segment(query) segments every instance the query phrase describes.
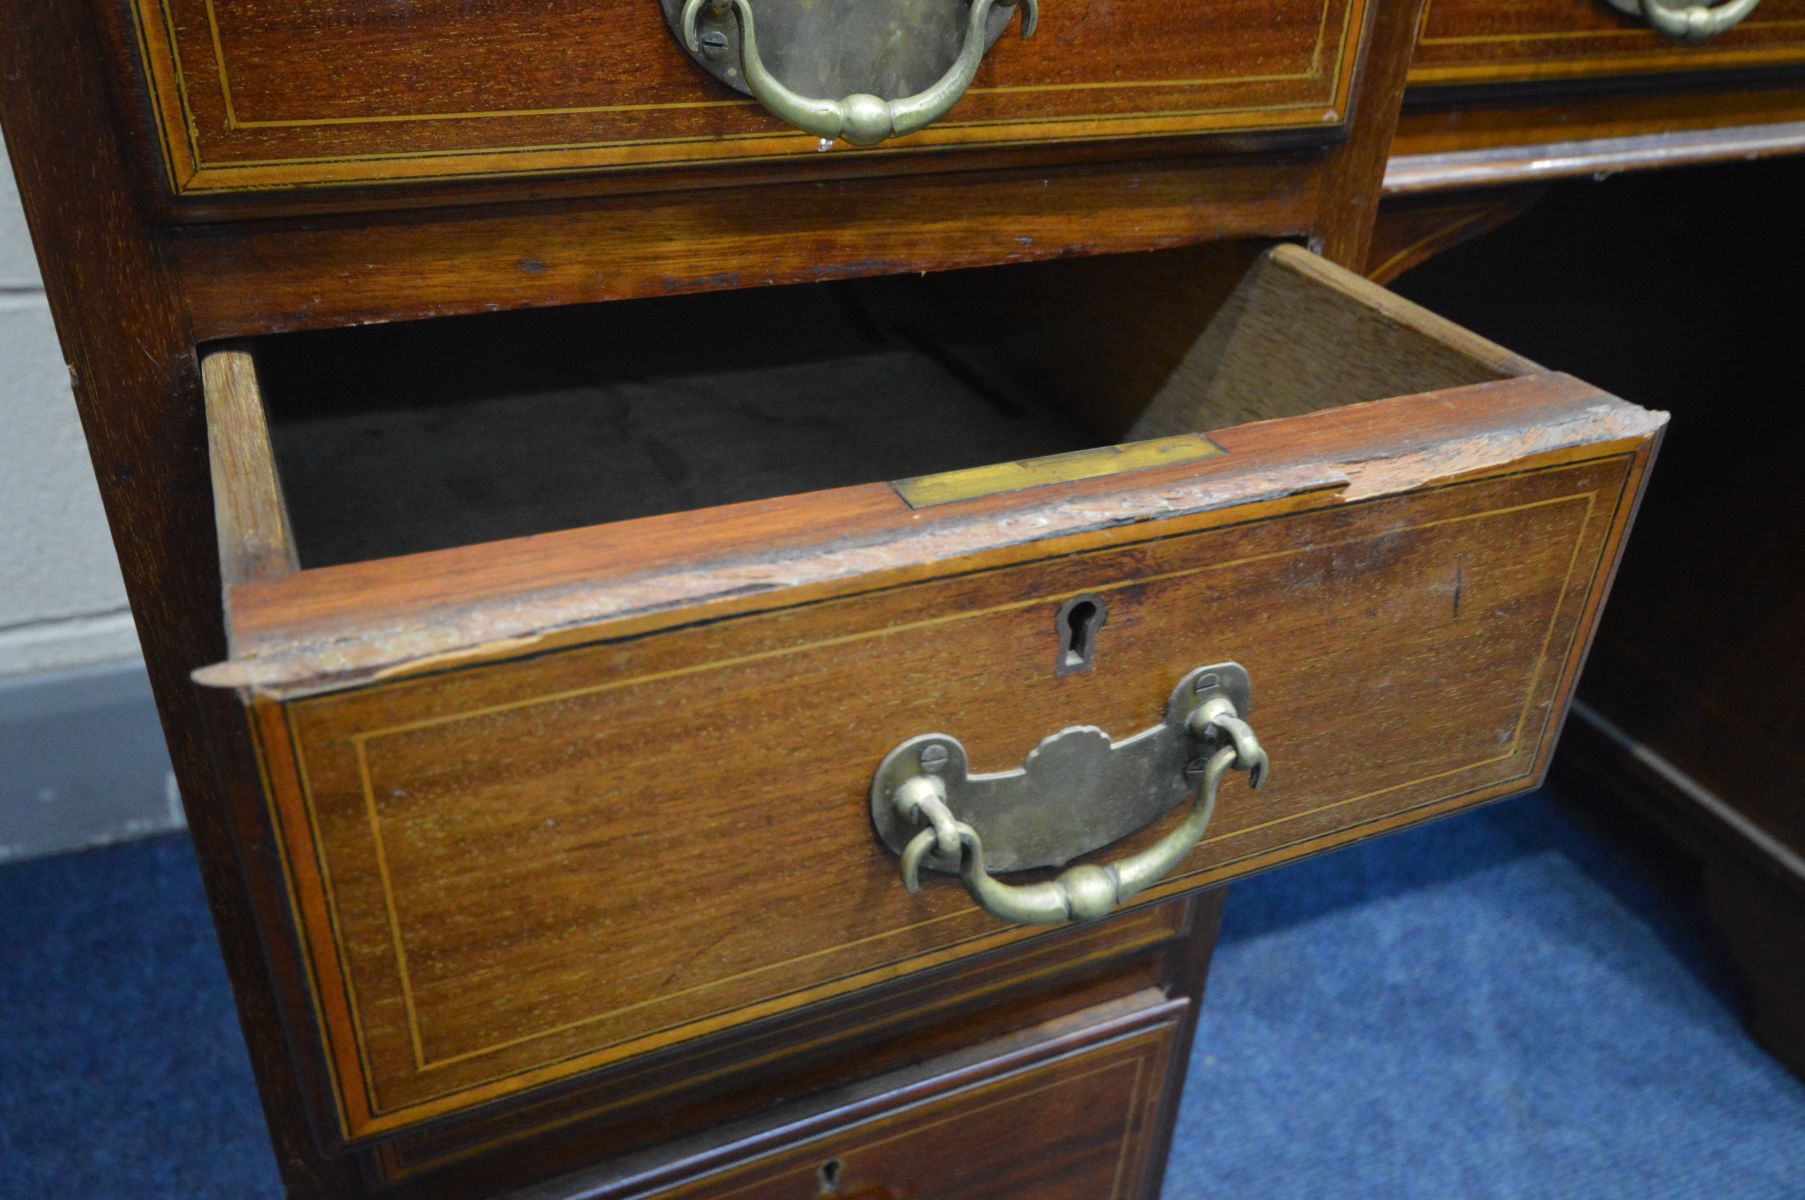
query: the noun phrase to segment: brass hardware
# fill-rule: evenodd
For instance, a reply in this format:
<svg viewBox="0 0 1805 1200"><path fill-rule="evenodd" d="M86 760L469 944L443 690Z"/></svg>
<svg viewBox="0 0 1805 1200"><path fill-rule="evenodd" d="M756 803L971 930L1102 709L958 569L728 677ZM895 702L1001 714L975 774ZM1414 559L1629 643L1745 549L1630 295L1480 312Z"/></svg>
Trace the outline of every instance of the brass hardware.
<svg viewBox="0 0 1805 1200"><path fill-rule="evenodd" d="M786 34L772 52L773 63L791 79L810 78L827 87L837 84L846 59L878 54L870 74L853 86L902 91L901 98L889 99L860 90L835 101L804 96L779 80L762 58L750 0L682 0L661 0L666 16L697 63L723 82L756 98L771 114L803 131L865 147L924 128L948 112L971 85L984 55L1019 4L1023 38L1032 37L1037 23L1037 0L972 0L964 12L964 37L950 63L930 85L916 83L925 64L945 60L945 0L911 4L866 0L847 6L833 35L820 32L833 17L810 4L789 0L760 0L767 20ZM925 24L936 17L943 23L937 28Z"/></svg>
<svg viewBox="0 0 1805 1200"><path fill-rule="evenodd" d="M1608 0L1613 7L1628 14L1641 16L1650 27L1671 38L1691 42L1702 42L1718 35L1741 22L1757 7L1759 0L1734 0L1715 6L1686 3L1682 0Z"/></svg>
<svg viewBox="0 0 1805 1200"><path fill-rule="evenodd" d="M922 508L1052 484L1100 477L1132 470L1187 463L1223 456L1227 452L1203 434L1182 435L939 473L894 482L892 486L912 508Z"/></svg>
<svg viewBox="0 0 1805 1200"><path fill-rule="evenodd" d="M1169 872L1199 843L1212 817L1221 780L1231 768L1248 771L1250 788L1259 789L1269 773L1268 757L1242 714L1247 713L1251 686L1244 668L1231 662L1190 672L1173 691L1162 723L1115 744L1096 726L1073 726L1044 740L1015 771L969 776L961 743L941 733L910 738L885 757L874 779L871 798L874 823L886 844L899 855L904 885L914 893L923 868L959 874L972 897L990 914L1014 923L1049 924L1100 918ZM1075 866L1051 880L1020 887L997 881L995 873L1059 865L1134 833L1176 806L1187 795L1193 795L1192 806L1180 823L1155 845L1115 864Z"/></svg>

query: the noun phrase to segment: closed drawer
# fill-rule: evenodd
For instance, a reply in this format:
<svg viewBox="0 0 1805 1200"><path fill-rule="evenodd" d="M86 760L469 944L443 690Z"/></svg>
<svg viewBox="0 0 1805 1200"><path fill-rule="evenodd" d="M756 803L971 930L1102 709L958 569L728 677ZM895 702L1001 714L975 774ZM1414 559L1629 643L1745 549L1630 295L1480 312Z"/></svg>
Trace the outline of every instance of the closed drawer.
<svg viewBox="0 0 1805 1200"><path fill-rule="evenodd" d="M1254 261L1228 250L1088 261L874 285L854 296L812 289L634 311L661 329L809 328L807 343L773 337L756 372L706 341L640 336L628 311L538 316L538 345L521 322L462 324L436 346L445 396L417 408L408 394L436 327L289 337L206 361L234 657L198 676L223 710L219 742L255 752L246 858L267 873L271 951L304 986L293 1015L298 1043L320 1062L322 1128L353 1142L524 1094L625 1059L787 1012L1036 934L978 909L956 875L930 871L912 895L874 821L873 776L890 751L925 733L958 738L973 773L1011 771L1050 734L1089 725L1120 741L1159 725L1188 672L1233 661L1252 681L1251 719L1274 767L1263 791L1231 776L1200 844L1132 903L1168 896L1534 785L1544 768L1663 420L1477 339L1304 252L1286 246ZM1136 853L1169 833L1195 785L1166 774L1140 828L1085 861ZM855 474L1051 451L1054 457L750 501ZM680 378L662 378L633 356L656 341L709 360ZM825 309L789 310L833 296L858 308L841 343ZM1053 295L1039 323L962 317L1029 310L1023 297ZM560 354L583 360L581 387L538 375ZM552 527L614 516L608 523L514 538L525 510ZM276 428L273 472L253 364L260 361ZM515 377L524 395L486 400L483 373ZM1111 767L1113 803L1150 804Z"/></svg>
<svg viewBox="0 0 1805 1200"><path fill-rule="evenodd" d="M319 5L290 0L132 0L138 47L173 192L190 194L791 159L818 162L821 140L774 119L756 102L710 77L679 45L657 0L601 6L582 0ZM1035 37L1024 41L1013 24L989 51L965 95L944 118L875 155L923 149L1048 144L1236 131L1317 131L1317 140L1334 137L1347 111L1367 0L1211 0L1186 6L1063 0L1047 5ZM868 37L842 28L869 6L849 3L828 11L768 0L754 7L776 21L772 6L790 10L807 27L790 42L768 42L775 74L802 91L897 91L879 81L819 81L781 56L804 57L810 39L847 38L847 56L889 34L875 25ZM931 10L950 41L924 77L951 61L968 5L955 0L891 7L902 16Z"/></svg>
<svg viewBox="0 0 1805 1200"><path fill-rule="evenodd" d="M1409 78L1412 83L1494 82L1584 76L1769 67L1805 63L1805 0L1762 0L1744 19L1708 40L1694 44L1655 31L1642 17L1621 11L1604 0L1427 0Z"/></svg>
<svg viewBox="0 0 1805 1200"><path fill-rule="evenodd" d="M847 1200L1005 1200L1029 1195L1039 1200L1122 1200L1154 1193L1152 1150L1159 1106L1172 1100L1168 1090L1185 1001L1168 1001L1156 989L1121 1002L1087 1010L1029 1032L861 1086L789 1124L781 1150L767 1151L756 1133L713 1154L718 1161L678 1182L633 1191L647 1200L790 1200L799 1197L841 1197Z"/></svg>

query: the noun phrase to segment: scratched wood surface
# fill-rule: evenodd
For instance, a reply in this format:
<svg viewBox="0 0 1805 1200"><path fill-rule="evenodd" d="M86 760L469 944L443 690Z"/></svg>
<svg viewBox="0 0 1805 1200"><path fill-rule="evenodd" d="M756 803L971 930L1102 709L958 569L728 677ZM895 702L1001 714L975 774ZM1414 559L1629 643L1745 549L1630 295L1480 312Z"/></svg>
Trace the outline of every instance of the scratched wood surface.
<svg viewBox="0 0 1805 1200"><path fill-rule="evenodd" d="M1298 376L1293 416L1217 432L1225 456L914 511L884 484L292 574L231 589L237 657L201 678L246 695L271 797L270 834L287 867L315 1023L335 1086L333 1121L352 1139L398 1129L1015 941L943 880L911 898L872 834L864 795L874 763L903 738L938 727L964 740L979 770L1004 770L1065 724L1094 723L1120 737L1153 723L1171 685L1191 667L1233 657L1254 673L1258 723L1284 767L1260 797L1230 789L1211 837L1161 896L1532 784L1542 768L1661 420L1632 407L1527 363L1299 251L1274 254L1231 319L1258 344L1262 304L1294 314L1296 352L1359 358L1362 335L1394 348L1350 379L1464 387L1304 412L1331 380ZM1090 672L1055 674L1059 606L1085 592L1111 606ZM1349 321L1350 305L1410 332L1385 338ZM732 555L756 558L757 587Z"/></svg>
<svg viewBox="0 0 1805 1200"><path fill-rule="evenodd" d="M1040 468L1041 483L1076 478L1085 467L1064 453L1100 447L1095 470L1121 470L1121 442L1151 443L1148 465L1217 450L1191 432L1402 394L1497 380L1536 367L1427 312L1353 282L1311 255L1235 243L1155 255L1072 260L1024 269L896 277L488 317L263 339L255 349L302 563L313 568L878 481L912 479L905 498L918 507L931 495L1022 489L1031 477L1019 460L1060 454ZM1110 318L1134 303L1148 310L1129 339ZM672 329L733 330L733 335L670 339ZM1034 312L1032 321L994 321L995 312ZM1049 293L1070 298L1061 305L1035 307Z"/></svg>
<svg viewBox="0 0 1805 1200"><path fill-rule="evenodd" d="M1686 44L1653 31L1638 17L1622 13L1600 0L1427 0L1409 78L1413 84L1466 82L1487 83L1639 73L1703 72L1737 68L1767 68L1805 63L1805 0L1764 0L1751 15L1733 28L1704 43Z"/></svg>
<svg viewBox="0 0 1805 1200"><path fill-rule="evenodd" d="M654 0L597 8L580 0L426 0L403 7L234 0L135 0L131 10L171 185L179 193L335 185L819 156L819 140L775 121L753 101L711 79L679 48ZM1364 13L1364 0L1203 0L1178 6L1073 1L1045 11L1035 39L1008 34L990 51L975 84L949 117L889 148L864 152L895 157L901 149L1135 138L1213 131L1332 127L1345 118Z"/></svg>
<svg viewBox="0 0 1805 1200"><path fill-rule="evenodd" d="M985 991L1021 964L1083 957L1077 942L1027 941L662 1048L655 1053L530 1094L510 1118L499 1105L468 1113L496 1123L461 1144L444 1120L408 1132L422 1140L390 1161L428 1170L391 1187L367 1153L336 1154L331 1100L323 1133L303 1118L302 1099L335 1092L287 890L255 761L207 760L196 700L244 728L235 693L189 686L189 671L224 654L196 342L242 334L861 274L909 272L1029 258L1150 249L1236 236L1308 238L1340 262L1359 265L1417 6L1374 4L1359 85L1344 107L1346 142L1325 122L1231 131L1243 115L1225 113L1213 136L1156 136L1111 147L1046 142L953 154L792 155L761 163L610 172L552 163L553 176L458 174L455 182L246 192L192 191L173 201L159 128L189 132L149 106L130 3L0 4L9 37L0 37L0 109L76 386L206 876L287 1189L292 1196L494 1197L552 1172L601 1167L624 1148L714 1128L709 1116L757 1110L766 1088L758 1057L788 1036L820 1043L818 1073L772 1084L790 1097L833 1071L856 1076L869 1027L859 1024L884 1002L930 995L937 980L958 993L936 1047L998 1028ZM454 642L473 645L459 611L540 635L547 609L500 599L533 575L509 544L395 569L360 599L310 571L268 581L261 630L292 650L325 628L343 629L371 672L415 662L417 620L454 626ZM667 576L682 554L770 533L778 556L807 543L806 523L827 514L846 528L893 528L902 518L862 490L843 511L785 500L687 536L680 523L536 544L526 552L572 591L591 626L607 611L593 601L635 571ZM1316 488L1348 487L1347 457L1362 478L1427 472L1404 448L1423 410L1407 404L1394 421L1353 418L1294 432ZM1570 380L1492 384L1498 419L1461 425L1463 438L1514 439L1522 453L1569 466L1603 445L1530 428L1575 429ZM1232 437L1239 470L1207 480L1234 489L1245 516L1280 517L1299 504L1254 502L1256 469L1287 466L1276 436L1249 429ZM544 1149L573 1095L610 1077L622 1086L608 1114L564 1126L556 1153ZM428 6L312 6L305 21L400 22ZM1040 1014L1080 1000L1041 977L1020 994ZM1036 518L1058 509L974 503L963 516ZM678 1108L656 1090L692 1085L715 1099ZM1075 486L1048 498L1087 506L1116 493ZM302 66L334 51L328 39L293 47ZM509 1121L513 1157L491 1150L486 1135ZM211 120L193 126L201 140L242 133ZM1162 1128L1169 1132L1176 1083L1164 1088ZM1119 535L1091 530L1086 548L1104 549ZM324 138L389 136L349 126ZM1168 50L1193 54L1201 38L1179 38ZM380 623L401 639L380 653ZM443 565L454 573L434 583L419 574ZM819 579L818 598L845 588ZM1140 494L1152 505L1166 476ZM752 611L720 600L725 616Z"/></svg>
<svg viewBox="0 0 1805 1200"><path fill-rule="evenodd" d="M1545 183L1562 179L1794 155L1805 149L1805 73L1795 70L1737 79L1720 75L1703 80L1666 80L1658 90L1624 92L1613 89L1551 97L1534 93L1513 95L1508 89L1441 89L1406 108L1399 121L1382 183L1386 197Z"/></svg>
<svg viewBox="0 0 1805 1200"><path fill-rule="evenodd" d="M1646 439L1627 441L1594 458L1539 469L1535 456L1495 464L1500 476L1186 534L1154 524L1139 540L1088 555L1044 544L1040 561L919 583L723 621L703 607L683 629L254 708L288 858L352 1135L391 1129L1014 939L945 880L912 897L896 882L894 858L873 840L865 795L874 763L905 737L941 728L961 738L980 770L1006 770L1057 728L1094 722L1119 737L1153 724L1171 686L1189 668L1233 657L1254 675L1257 724L1280 765L1274 783L1257 797L1231 785L1209 840L1167 889L1211 882L1409 819L1533 785L1603 587ZM1059 606L1081 593L1102 594L1111 608L1091 672L1055 676Z"/></svg>

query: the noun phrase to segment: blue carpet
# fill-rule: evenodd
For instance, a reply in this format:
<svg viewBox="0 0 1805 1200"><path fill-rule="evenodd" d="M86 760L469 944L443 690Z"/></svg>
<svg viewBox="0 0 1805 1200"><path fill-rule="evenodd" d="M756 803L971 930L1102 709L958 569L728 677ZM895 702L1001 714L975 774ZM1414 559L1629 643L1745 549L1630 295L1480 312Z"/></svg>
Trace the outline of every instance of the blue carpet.
<svg viewBox="0 0 1805 1200"><path fill-rule="evenodd" d="M1214 1197L1587 1198L1805 1198L1805 1087L1749 1041L1736 1021L1732 982L1714 956L1698 912L1651 872L1542 794L1355 847L1231 889L1221 947L1209 984L1168 1177L1167 1200Z"/></svg>
<svg viewBox="0 0 1805 1200"><path fill-rule="evenodd" d="M0 1197L10 1200L69 1197L73 1200L223 1200L281 1196L280 1187L193 853L185 837L167 837L15 865L0 870Z"/></svg>
<svg viewBox="0 0 1805 1200"><path fill-rule="evenodd" d="M1168 1175L1167 1200L1231 1197L1540 1198L1805 1198L1805 1088L1749 1043L1736 1024L1730 986L1682 893L1564 810L1539 795L1384 839L1251 880L1232 892ZM7 867L0 881L0 1197L271 1198L280 1193L191 854L182 839L166 839Z"/></svg>

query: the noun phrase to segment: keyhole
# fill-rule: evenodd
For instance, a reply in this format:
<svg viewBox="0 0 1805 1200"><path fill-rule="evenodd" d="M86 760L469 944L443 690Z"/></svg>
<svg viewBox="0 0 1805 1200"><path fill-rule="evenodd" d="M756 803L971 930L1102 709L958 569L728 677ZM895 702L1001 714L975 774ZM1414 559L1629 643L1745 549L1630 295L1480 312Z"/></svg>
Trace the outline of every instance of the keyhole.
<svg viewBox="0 0 1805 1200"><path fill-rule="evenodd" d="M836 1196L840 1192L844 1168L842 1160L837 1158L827 1161L818 1170L819 1194L824 1197Z"/></svg>
<svg viewBox="0 0 1805 1200"><path fill-rule="evenodd" d="M1074 598L1063 606L1058 614L1057 628L1060 639L1060 650L1055 672L1060 675L1086 670L1091 666L1094 654L1096 635L1106 621L1107 609L1103 599L1093 595Z"/></svg>

